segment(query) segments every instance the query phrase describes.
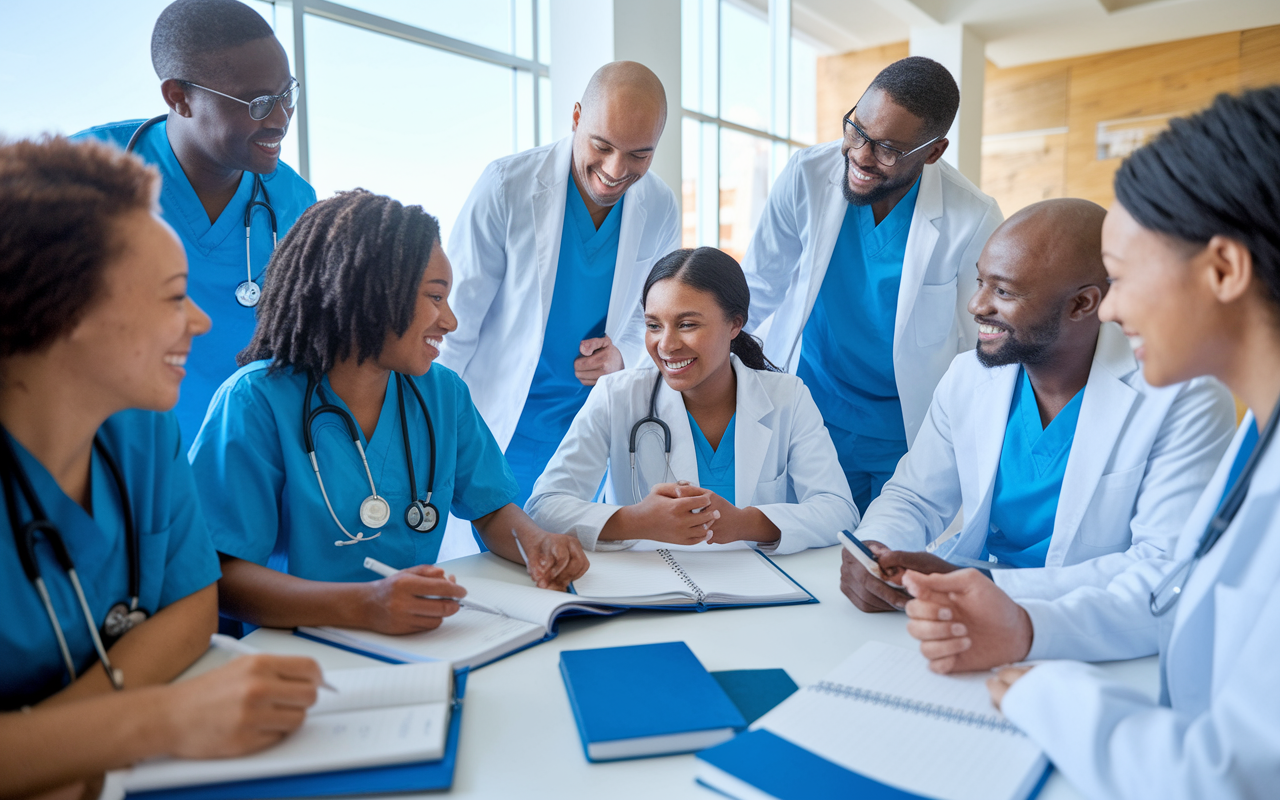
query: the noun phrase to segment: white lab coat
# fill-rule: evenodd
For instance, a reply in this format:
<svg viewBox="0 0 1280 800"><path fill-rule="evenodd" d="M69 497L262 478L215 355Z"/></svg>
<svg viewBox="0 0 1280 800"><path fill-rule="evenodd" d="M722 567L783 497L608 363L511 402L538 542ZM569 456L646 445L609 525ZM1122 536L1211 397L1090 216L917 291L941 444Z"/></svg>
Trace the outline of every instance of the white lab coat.
<svg viewBox="0 0 1280 800"><path fill-rule="evenodd" d="M975 347L977 326L965 309L976 286L976 262L987 240L1003 219L997 204L952 167L942 161L924 167L906 247L893 336L893 363L908 444L915 439L938 383L956 354ZM837 141L810 147L793 155L773 187L742 264L752 293L748 330L763 335L766 354L774 364L794 374L798 366L802 334L821 287L848 207L842 192L846 166Z"/></svg>
<svg viewBox="0 0 1280 800"><path fill-rule="evenodd" d="M439 361L463 377L477 407L501 448L506 449L522 412L542 348L556 277L567 190L571 187L570 170L573 135L551 144L496 160L485 169L462 208L448 245L455 277L450 303L458 319L458 329L444 338ZM680 211L674 194L652 170L627 190L622 210L616 266L604 329L629 365L644 356L641 291L653 263L680 246Z"/></svg>
<svg viewBox="0 0 1280 800"><path fill-rule="evenodd" d="M628 440L634 424L649 413L649 400L658 372L652 365L607 375L598 382L533 490L525 509L544 529L576 534L587 549L611 549L634 546L636 542L597 542L603 525L621 506L640 502L653 484L682 479L699 486L695 444L682 395L663 382L657 397L657 414L672 431L670 471L666 468L662 438L653 424L637 442L638 497L633 489ZM757 506L782 532L774 553L787 553L834 544L839 531L857 525L858 513L832 443L818 410L802 381L792 375L753 370L731 355L737 381L735 435L735 500L738 507ZM592 502L608 469L605 502ZM746 545L738 541L729 545L693 545L701 549Z"/></svg>
<svg viewBox="0 0 1280 800"><path fill-rule="evenodd" d="M1082 587L1057 601L1026 601L1035 631L1031 657L1106 660L1161 653L1162 701L1158 704L1141 693L1108 681L1096 669L1075 661L1055 661L1039 665L1010 688L1002 704L1005 715L1045 749L1050 759L1085 797L1161 799L1274 798L1280 782L1280 691L1276 687L1280 623L1280 453L1273 444L1261 462L1243 504L1227 532L1197 566L1174 609L1160 618L1149 613L1149 594L1163 575L1194 551L1221 498L1242 434L1238 435L1181 531L1174 561L1140 563L1116 578L1108 588Z"/></svg>
<svg viewBox="0 0 1280 800"><path fill-rule="evenodd" d="M1230 442L1235 424L1234 404L1227 389L1209 377L1158 389L1147 384L1124 333L1114 322L1102 324L1064 476L1045 567L992 571L996 583L1014 598L1056 598L1083 584L1103 586L1137 560L1167 558L1187 517ZM992 499L1013 394L1020 375L1020 366L983 367L973 351L959 355L940 383L917 439L878 498L871 503L857 534L899 550L923 550L940 536L963 507L963 529L940 545L936 554L980 558L989 531Z"/></svg>

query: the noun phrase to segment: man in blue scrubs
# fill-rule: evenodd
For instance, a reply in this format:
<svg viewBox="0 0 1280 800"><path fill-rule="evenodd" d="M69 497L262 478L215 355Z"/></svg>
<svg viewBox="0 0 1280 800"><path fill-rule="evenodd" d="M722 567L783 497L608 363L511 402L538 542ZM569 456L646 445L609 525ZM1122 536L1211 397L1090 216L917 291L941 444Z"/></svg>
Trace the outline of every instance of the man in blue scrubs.
<svg viewBox="0 0 1280 800"><path fill-rule="evenodd" d="M843 140L817 145L794 155L775 183L742 264L752 293L748 333L765 323L764 352L774 364L803 378L824 418L860 513L875 498L918 431L935 388L954 356L973 347L976 331L964 309L978 254L1001 218L997 204L941 158L949 145L946 136L960 104L959 88L946 68L930 59L912 56L883 69L843 119Z"/></svg>
<svg viewBox="0 0 1280 800"><path fill-rule="evenodd" d="M1221 385L1207 378L1157 389L1146 384L1130 344L1117 324L1100 322L1097 311L1108 284L1101 258L1102 207L1085 200L1062 199L1039 202L1015 214L991 236L978 263L978 287L968 306L980 329L977 350L958 356L940 383L916 441L859 525L857 533L878 554L881 573L898 583L904 569L928 572L949 571L972 560L1011 596L1053 598L1083 585L1103 586L1137 560L1164 558L1231 439L1235 420L1232 399ZM890 610L909 599L846 556L841 589L863 611ZM957 512L964 526L945 542L940 539ZM935 554L920 552L935 544Z"/></svg>
<svg viewBox="0 0 1280 800"><path fill-rule="evenodd" d="M160 13L152 34L151 56L169 112L166 118L142 131L133 150L162 174L160 203L163 217L183 241L190 268L188 294L214 320L211 332L194 342L176 411L185 445L194 441L215 390L236 370L235 355L248 344L255 326L254 309L237 299L237 288L249 281L260 286L277 237L282 239L301 213L317 199L314 191L294 170L279 162L279 149L292 117L296 91L286 54L268 24L255 10L235 0L177 0ZM72 138L97 137L125 147L144 121L133 120L90 128ZM246 253L246 214L249 210L248 249Z"/></svg>
<svg viewBox="0 0 1280 800"><path fill-rule="evenodd" d="M521 489L516 504L523 504L598 377L645 361L639 292L652 264L679 246L680 222L675 195L649 168L666 120L666 97L662 84L648 68L633 62L615 62L598 69L573 112L573 134L555 143L495 161L483 172L461 212L447 249L455 267L454 303L459 329L445 340L440 361L464 377L475 403L507 457Z"/></svg>

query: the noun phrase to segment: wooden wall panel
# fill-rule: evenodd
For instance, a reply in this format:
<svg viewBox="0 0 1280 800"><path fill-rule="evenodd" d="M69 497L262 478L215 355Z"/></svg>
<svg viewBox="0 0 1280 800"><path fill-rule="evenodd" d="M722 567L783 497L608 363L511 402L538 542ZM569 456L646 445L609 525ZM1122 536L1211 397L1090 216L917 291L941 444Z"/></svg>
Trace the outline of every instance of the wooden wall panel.
<svg viewBox="0 0 1280 800"><path fill-rule="evenodd" d="M909 45L906 41L839 55L819 58L817 65L817 134L819 142L831 141L842 137L842 117L856 102L878 73L888 65L909 55Z"/></svg>
<svg viewBox="0 0 1280 800"><path fill-rule="evenodd" d="M1280 83L1280 25L1244 31L1241 35L1239 72L1241 89L1259 88Z"/></svg>
<svg viewBox="0 0 1280 800"><path fill-rule="evenodd" d="M982 190L996 199L1006 217L1021 208L1041 200L1065 196L1065 174L1066 134L1057 134L1010 137L984 141L982 149Z"/></svg>
<svg viewBox="0 0 1280 800"><path fill-rule="evenodd" d="M1056 61L1003 69L988 62L985 75L983 125L984 136L1066 127L1068 123L1068 90L1070 71L1070 61Z"/></svg>

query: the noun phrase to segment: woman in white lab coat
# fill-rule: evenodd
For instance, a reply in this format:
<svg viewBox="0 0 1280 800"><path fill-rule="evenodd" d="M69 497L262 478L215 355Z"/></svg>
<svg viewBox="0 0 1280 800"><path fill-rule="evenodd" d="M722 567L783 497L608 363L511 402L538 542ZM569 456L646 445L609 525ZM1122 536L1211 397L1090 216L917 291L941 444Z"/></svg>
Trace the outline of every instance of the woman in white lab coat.
<svg viewBox="0 0 1280 800"><path fill-rule="evenodd" d="M1019 607L974 571L921 576L910 573L904 579L916 598L909 604L910 628L936 671L973 670L1017 661L1065 658L1098 661L1161 653L1160 700L1106 680L1079 661L1052 661L1033 667L1007 667L988 681L995 701L1085 796L1099 798L1273 798L1280 781L1280 693L1275 678L1280 639L1280 454L1268 443L1280 401L1280 228L1275 214L1280 184L1280 86L1234 96L1221 95L1209 111L1172 123L1170 130L1129 158L1116 176L1116 197L1103 229L1103 256L1113 284L1101 311L1145 341L1138 353L1150 384L1165 385L1208 373L1220 378L1251 410L1184 528L1172 562L1139 562L1104 588L1081 588L1057 601L1024 601Z"/></svg>
<svg viewBox="0 0 1280 800"><path fill-rule="evenodd" d="M654 364L606 375L598 382L534 489L525 509L540 524L575 533L587 549L623 549L646 539L649 546L754 547L781 554L835 543L838 531L856 526L858 515L833 445L807 388L798 378L776 370L764 356L758 342L743 331L751 296L739 264L724 252L708 247L676 251L658 261L642 289L646 348ZM593 502L607 470L604 502Z"/></svg>

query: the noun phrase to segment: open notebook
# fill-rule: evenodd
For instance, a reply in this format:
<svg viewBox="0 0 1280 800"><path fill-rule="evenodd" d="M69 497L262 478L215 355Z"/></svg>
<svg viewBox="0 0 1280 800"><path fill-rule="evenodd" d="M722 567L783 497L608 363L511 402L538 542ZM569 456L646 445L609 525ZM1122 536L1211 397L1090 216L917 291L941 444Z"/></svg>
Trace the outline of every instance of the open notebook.
<svg viewBox="0 0 1280 800"><path fill-rule="evenodd" d="M755 550L679 551L661 549L653 551L617 551L595 552L590 555L591 568L571 585L582 600L629 606L704 610L709 607L764 605L815 602L814 598L763 554Z"/></svg>
<svg viewBox="0 0 1280 800"><path fill-rule="evenodd" d="M620 609L586 602L572 594L477 577L469 577L460 581L468 591L467 597L501 612L497 614L465 607L434 630L404 635L382 634L366 630L332 627L304 627L297 629L299 635L396 662L446 661L455 669L476 668L530 645L554 637L556 620L565 613L614 614Z"/></svg>
<svg viewBox="0 0 1280 800"><path fill-rule="evenodd" d="M439 760L444 754L453 696L453 673L445 663L325 671L325 680L338 689L336 693L322 688L302 727L277 745L245 757L200 760L164 758L143 762L124 772L123 784L129 794L172 788L226 783L273 777L333 772L347 769Z"/></svg>
<svg viewBox="0 0 1280 800"><path fill-rule="evenodd" d="M754 723L750 732L698 755L698 781L740 800L838 797L891 798L925 797L940 800L1026 800L1038 791L1047 773L1048 762L1041 750L993 707L985 683L986 675L940 676L929 671L925 660L917 652L869 641L820 682L799 691Z"/></svg>

